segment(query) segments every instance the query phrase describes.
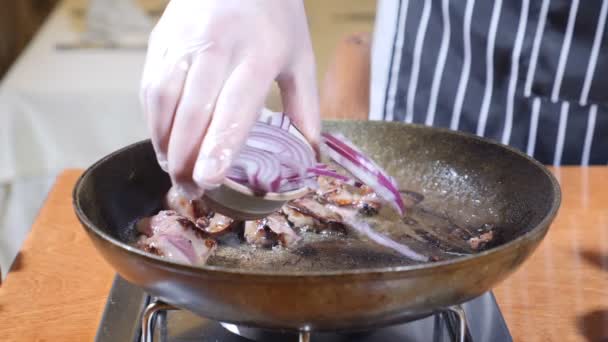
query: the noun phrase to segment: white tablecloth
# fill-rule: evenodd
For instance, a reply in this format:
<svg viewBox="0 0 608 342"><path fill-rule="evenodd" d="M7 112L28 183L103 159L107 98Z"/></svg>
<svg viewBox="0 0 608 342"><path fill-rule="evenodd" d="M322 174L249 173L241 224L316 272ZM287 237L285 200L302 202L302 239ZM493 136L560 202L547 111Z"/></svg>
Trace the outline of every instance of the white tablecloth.
<svg viewBox="0 0 608 342"><path fill-rule="evenodd" d="M86 167L102 156L118 148L146 137L147 133L138 101L138 85L145 55L145 50L96 50L92 49L70 50L56 50L56 44L78 40L79 33L75 31L70 16L72 3L64 0L52 14L23 54L9 71L0 85L0 183L9 182L23 177L45 175L67 167Z"/></svg>
<svg viewBox="0 0 608 342"><path fill-rule="evenodd" d="M74 6L82 6L82 0L64 0L54 11L26 49L0 83L0 264L4 277L22 244L37 213L44 200L57 171L70 167L86 167L104 155L125 145L145 138L147 134L138 101L138 85L145 54L145 50L56 50L57 43L71 43L79 40L79 34L70 15Z"/></svg>

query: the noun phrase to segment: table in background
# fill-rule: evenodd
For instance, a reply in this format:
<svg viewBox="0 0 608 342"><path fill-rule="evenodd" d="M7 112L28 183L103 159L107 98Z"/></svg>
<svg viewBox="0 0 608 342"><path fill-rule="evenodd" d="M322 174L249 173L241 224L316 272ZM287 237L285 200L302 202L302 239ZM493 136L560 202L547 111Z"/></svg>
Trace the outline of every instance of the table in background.
<svg viewBox="0 0 608 342"><path fill-rule="evenodd" d="M24 177L45 175L69 166L84 167L111 151L145 137L146 131L138 100L138 85L143 63L145 50L120 50L89 49L57 50L57 44L76 41L81 33L73 25L72 11L76 2L63 0L52 13L23 53L6 75L0 87L0 176L0 180L5 182Z"/></svg>
<svg viewBox="0 0 608 342"><path fill-rule="evenodd" d="M81 1L62 1L51 14L38 33L8 72L0 85L0 265L5 275L58 171L69 166L84 167L106 154L129 143L145 138L146 132L137 97L138 80L144 57L145 50L57 50L57 44L76 41L80 33L76 28L72 12Z"/></svg>

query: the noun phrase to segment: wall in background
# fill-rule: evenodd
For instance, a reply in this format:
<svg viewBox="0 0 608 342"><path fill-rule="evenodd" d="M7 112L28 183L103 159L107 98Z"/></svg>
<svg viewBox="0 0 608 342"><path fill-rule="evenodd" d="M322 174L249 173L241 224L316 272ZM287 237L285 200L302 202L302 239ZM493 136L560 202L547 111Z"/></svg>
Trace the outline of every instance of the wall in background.
<svg viewBox="0 0 608 342"><path fill-rule="evenodd" d="M14 61L33 36L57 2L57 0L0 0L0 80Z"/></svg>
<svg viewBox="0 0 608 342"><path fill-rule="evenodd" d="M317 71L318 81L322 82L328 66L338 44L347 35L358 32L371 32L373 28L376 0L360 0L356 1L348 0L305 0L305 6L307 11L314 48L318 67ZM0 0L0 80L8 69L39 28L58 0ZM273 109L280 110L280 95L277 88L273 87L266 104ZM167 2L169 0L135 0L141 3ZM88 0L79 0L85 3Z"/></svg>

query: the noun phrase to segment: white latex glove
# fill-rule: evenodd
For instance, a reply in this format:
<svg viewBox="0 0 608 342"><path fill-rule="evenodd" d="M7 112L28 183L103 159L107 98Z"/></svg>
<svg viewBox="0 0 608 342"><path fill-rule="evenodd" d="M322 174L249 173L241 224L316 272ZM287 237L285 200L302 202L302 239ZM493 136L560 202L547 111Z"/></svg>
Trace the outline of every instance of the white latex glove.
<svg viewBox="0 0 608 342"><path fill-rule="evenodd" d="M315 74L315 65L304 8L302 0L172 0L151 34L141 86L141 100L148 122L154 147L161 167L170 174L173 182L183 194L191 198L200 197L204 191L222 184L226 171L244 143L251 127L258 117L273 81L277 81L281 91L284 110L314 147L319 143L320 122Z"/></svg>

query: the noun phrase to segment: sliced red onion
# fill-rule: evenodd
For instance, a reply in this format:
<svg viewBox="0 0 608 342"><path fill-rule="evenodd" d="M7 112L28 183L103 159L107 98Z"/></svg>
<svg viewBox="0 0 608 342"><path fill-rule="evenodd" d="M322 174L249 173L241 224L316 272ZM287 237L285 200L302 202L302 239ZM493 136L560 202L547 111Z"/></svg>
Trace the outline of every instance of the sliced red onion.
<svg viewBox="0 0 608 342"><path fill-rule="evenodd" d="M227 177L260 193L273 192L284 192L304 187L305 180L308 176L306 170L315 164L315 155L311 147L299 137L278 126L263 122L256 122L252 128L246 144L227 173ZM286 118L278 124L288 128L291 124Z"/></svg>
<svg viewBox="0 0 608 342"><path fill-rule="evenodd" d="M362 187L364 185L360 181L351 179L343 175L339 174L338 173L339 176L333 178L337 178L348 184L352 185L358 188ZM321 163L317 163L314 168L316 169L325 170L329 170L337 174L336 170L330 169L329 169L328 165ZM332 176L328 174L327 176L331 177ZM313 173L315 172L314 170ZM344 178L341 177L346 177Z"/></svg>
<svg viewBox="0 0 608 342"><path fill-rule="evenodd" d="M400 215L404 215L405 207L397 186L395 180L391 177L379 166L368 157L350 141L340 134L322 133L325 148L323 149L328 156L362 182L374 190L380 196L390 203L396 209Z"/></svg>
<svg viewBox="0 0 608 342"><path fill-rule="evenodd" d="M318 184L316 180L317 176L309 176L304 178L290 179L283 179L280 187L282 191L290 191L306 187L307 188L316 190L318 188Z"/></svg>
<svg viewBox="0 0 608 342"><path fill-rule="evenodd" d="M317 176L323 176L333 178L338 180L346 184L352 185L354 186L355 185L355 181L348 177L328 168L321 168L315 167L317 168L310 168L309 167L308 172Z"/></svg>
<svg viewBox="0 0 608 342"><path fill-rule="evenodd" d="M290 129L291 125L291 121L289 117L284 113L275 113L268 111L266 114L267 118L266 116L265 122L269 125L281 128L282 129L287 131Z"/></svg>
<svg viewBox="0 0 608 342"><path fill-rule="evenodd" d="M248 177L247 178L247 173L241 168L235 167L231 167L227 172L226 177L233 180L238 182L243 181L247 181Z"/></svg>
<svg viewBox="0 0 608 342"><path fill-rule="evenodd" d="M252 128L245 147L236 160L227 174L228 178L245 185L259 192L282 192L294 190L306 186L313 186L311 176L327 176L355 186L362 184L331 169L325 164L316 163L314 151L301 137L289 132L291 123L285 114L270 115L265 122L256 122ZM368 185L380 196L389 202L401 215L404 211L404 206L395 182L390 176L348 140L339 134L323 133L325 150L330 157L363 183Z"/></svg>
<svg viewBox="0 0 608 342"><path fill-rule="evenodd" d="M162 234L157 237L157 241L161 244L165 245L161 248L167 252L175 255L170 256L178 260L180 260L179 256L174 254L177 252L182 254L187 260L190 264L194 264L197 259L196 253L193 246L191 241L181 236L168 234Z"/></svg>
<svg viewBox="0 0 608 342"><path fill-rule="evenodd" d="M413 250L408 246L395 241L389 237L375 231L367 222L357 219L355 211L341 208L334 206L327 206L332 210L340 214L347 225L351 228L356 230L378 244L394 250L410 259L417 261L424 262L428 261L429 258Z"/></svg>
<svg viewBox="0 0 608 342"><path fill-rule="evenodd" d="M245 146L233 164L231 168L236 169L231 173L240 173L244 172L247 176L248 184L255 190L267 191L275 192L279 190L281 178L281 166L279 162L271 153L261 150L252 148Z"/></svg>
<svg viewBox="0 0 608 342"><path fill-rule="evenodd" d="M280 127L283 129L288 131L290 129L291 125L291 121L288 116L283 113L282 118L282 120L279 127Z"/></svg>
<svg viewBox="0 0 608 342"><path fill-rule="evenodd" d="M314 150L304 141L293 134L279 128L258 122L253 127L246 143L249 146L259 148L269 152L278 153L282 157L294 162L303 162L305 168L312 166L315 162Z"/></svg>
<svg viewBox="0 0 608 342"><path fill-rule="evenodd" d="M284 179L292 181L296 181L305 177L307 177L307 175L303 173L302 168L291 163L283 163L282 176Z"/></svg>
<svg viewBox="0 0 608 342"><path fill-rule="evenodd" d="M425 262L429 260L427 257L418 253L413 250L408 246L397 242L388 237L377 232L371 227L368 223L354 219L348 219L345 221L349 227L353 228L369 238L371 240L379 244L394 250L405 256L410 259L422 262Z"/></svg>

